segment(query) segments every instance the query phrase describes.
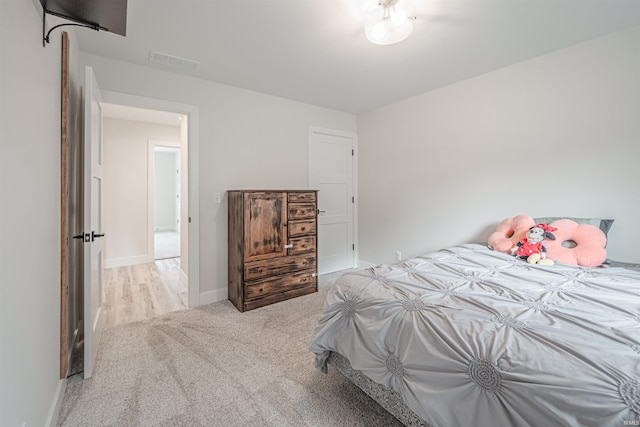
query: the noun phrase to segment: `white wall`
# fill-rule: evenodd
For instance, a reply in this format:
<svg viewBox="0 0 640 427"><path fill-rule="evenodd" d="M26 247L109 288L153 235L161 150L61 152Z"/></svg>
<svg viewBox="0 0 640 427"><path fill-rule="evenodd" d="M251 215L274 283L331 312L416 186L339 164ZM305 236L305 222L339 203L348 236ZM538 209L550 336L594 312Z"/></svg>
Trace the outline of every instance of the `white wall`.
<svg viewBox="0 0 640 427"><path fill-rule="evenodd" d="M609 235L608 253L611 258L639 262L640 256L633 243L640 235L640 201L637 188L640 174L640 26L549 54L369 112L358 117L359 144L360 258L371 263L392 262L395 250L401 250L405 257L460 243L487 239L490 230L503 218L521 213L538 216L610 217L616 220Z"/></svg>
<svg viewBox="0 0 640 427"><path fill-rule="evenodd" d="M103 213L104 217L104 229L106 234L105 263L107 267L133 264L153 261L153 254L148 245L149 240L148 209L148 140L176 142L180 141L180 127L109 118L105 118L103 127L104 167L103 171L104 185Z"/></svg>
<svg viewBox="0 0 640 427"><path fill-rule="evenodd" d="M43 426L56 421L56 403L63 392L65 382L59 379L60 321L60 168L61 30L54 31L46 48L42 46L42 16L31 1L17 0L2 0L0 20L0 115L1 119L0 152L0 285L2 294L0 300L0 426ZM79 93L78 49L74 33L70 28L70 67L72 92ZM50 27L59 21L47 18Z"/></svg>
<svg viewBox="0 0 640 427"><path fill-rule="evenodd" d="M225 195L221 204L214 204L213 193L240 188L307 188L308 129L309 125L352 132L356 132L356 116L233 87L154 69L116 61L107 58L83 54L82 62L93 67L99 84L102 89L193 105L199 107L199 186L200 212L190 214L200 216L200 280L201 302L227 298L227 200Z"/></svg>

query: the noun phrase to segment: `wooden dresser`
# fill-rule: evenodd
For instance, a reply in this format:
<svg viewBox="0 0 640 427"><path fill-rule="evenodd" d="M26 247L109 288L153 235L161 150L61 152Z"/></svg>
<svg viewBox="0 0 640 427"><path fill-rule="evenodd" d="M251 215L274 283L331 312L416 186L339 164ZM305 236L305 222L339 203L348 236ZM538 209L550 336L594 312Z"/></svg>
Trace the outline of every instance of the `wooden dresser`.
<svg viewBox="0 0 640 427"><path fill-rule="evenodd" d="M317 292L317 190L228 190L228 299L242 312L310 293Z"/></svg>

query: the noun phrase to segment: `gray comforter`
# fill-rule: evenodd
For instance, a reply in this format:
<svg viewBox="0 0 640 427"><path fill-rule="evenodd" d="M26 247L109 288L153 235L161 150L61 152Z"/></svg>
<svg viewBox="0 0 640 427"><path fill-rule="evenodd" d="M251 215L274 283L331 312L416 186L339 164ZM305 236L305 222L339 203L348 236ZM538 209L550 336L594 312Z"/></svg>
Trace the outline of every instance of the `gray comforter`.
<svg viewBox="0 0 640 427"><path fill-rule="evenodd" d="M344 274L329 290L322 316L313 335L310 347L316 358L317 367L326 371L326 361L331 351L341 354L372 380L399 393L407 406L433 426L620 426L640 424L640 272L617 267L589 268L556 264L549 267L533 265L479 245L463 245L388 266L382 266Z"/></svg>

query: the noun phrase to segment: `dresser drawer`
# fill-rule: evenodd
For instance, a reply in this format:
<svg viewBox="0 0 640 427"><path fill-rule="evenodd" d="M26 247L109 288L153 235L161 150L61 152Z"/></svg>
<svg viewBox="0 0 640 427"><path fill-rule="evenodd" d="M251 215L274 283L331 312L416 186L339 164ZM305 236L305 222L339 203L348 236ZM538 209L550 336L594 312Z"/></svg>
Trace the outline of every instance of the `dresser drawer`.
<svg viewBox="0 0 640 427"><path fill-rule="evenodd" d="M288 255L295 255L312 251L315 251L316 247L316 236L306 236L302 237L289 239L289 244L293 245L289 250Z"/></svg>
<svg viewBox="0 0 640 427"><path fill-rule="evenodd" d="M317 292L317 284L303 287L290 290L285 292L263 297L257 299L244 301L242 306L243 306L244 311L252 310L257 308L262 307L289 299Z"/></svg>
<svg viewBox="0 0 640 427"><path fill-rule="evenodd" d="M315 270L308 270L300 272L286 275L282 275L274 278L249 284L245 284L245 300L253 300L290 291L296 289L316 285L317 278L315 275Z"/></svg>
<svg viewBox="0 0 640 427"><path fill-rule="evenodd" d="M300 221L290 221L288 224L288 236L292 237L294 236L298 236L312 234L316 234L316 220Z"/></svg>
<svg viewBox="0 0 640 427"><path fill-rule="evenodd" d="M317 216L316 207L315 203L288 203L288 219L292 220L299 219L315 218Z"/></svg>
<svg viewBox="0 0 640 427"><path fill-rule="evenodd" d="M316 193L314 192L290 192L292 193L288 193L288 201L291 202L315 202L316 200Z"/></svg>
<svg viewBox="0 0 640 427"><path fill-rule="evenodd" d="M314 253L308 255L294 256L289 256L273 259L252 262L244 264L244 281L246 282L263 278L271 277L271 276L289 273L305 269L315 269L316 265L316 257Z"/></svg>

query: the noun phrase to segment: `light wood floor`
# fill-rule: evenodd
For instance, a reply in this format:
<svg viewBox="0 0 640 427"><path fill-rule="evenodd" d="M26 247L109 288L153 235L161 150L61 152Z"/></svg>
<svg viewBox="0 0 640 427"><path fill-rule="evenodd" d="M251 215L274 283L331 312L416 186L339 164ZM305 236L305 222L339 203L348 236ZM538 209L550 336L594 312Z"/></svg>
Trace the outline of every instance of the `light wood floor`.
<svg viewBox="0 0 640 427"><path fill-rule="evenodd" d="M104 270L104 282L105 299L103 307L105 319L105 327L140 320L173 311L187 308L187 283L179 268L179 258L159 260L152 263L113 268Z"/></svg>

